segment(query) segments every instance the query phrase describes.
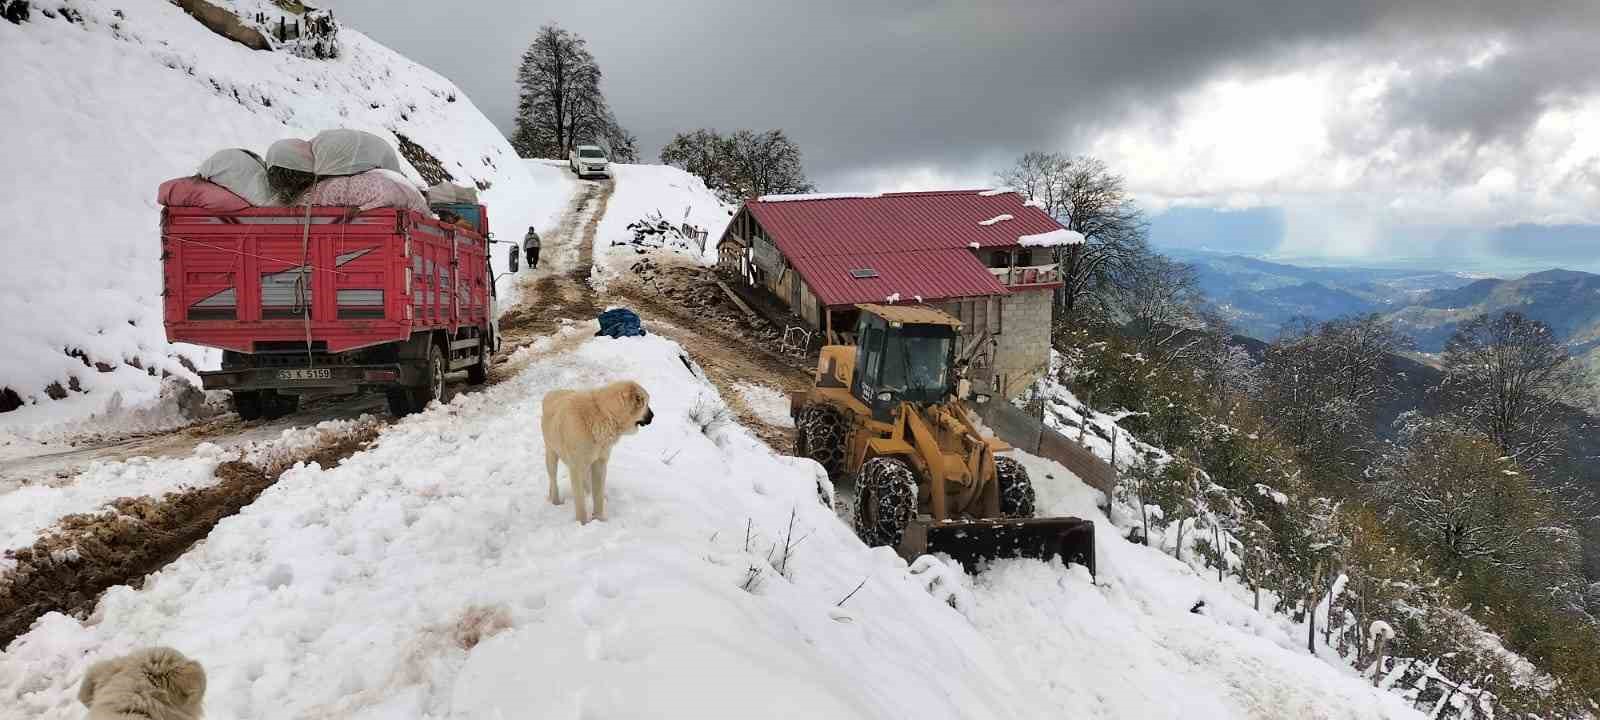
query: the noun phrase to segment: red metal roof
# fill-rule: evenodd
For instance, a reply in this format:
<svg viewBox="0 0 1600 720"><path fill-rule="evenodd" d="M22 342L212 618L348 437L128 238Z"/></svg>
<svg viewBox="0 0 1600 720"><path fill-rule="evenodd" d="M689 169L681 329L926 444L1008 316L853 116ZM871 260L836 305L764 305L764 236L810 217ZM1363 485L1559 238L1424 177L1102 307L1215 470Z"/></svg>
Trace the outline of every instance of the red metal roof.
<svg viewBox="0 0 1600 720"><path fill-rule="evenodd" d="M746 206L787 257L816 256L937 249L967 249L975 242L981 247L1016 246L1020 236L1059 230L1063 227L1040 208L1025 205L1022 197L1013 191L987 196L976 190L886 193L878 196L841 197L811 200L751 201ZM1013 217L984 227L978 223L1003 215Z"/></svg>
<svg viewBox="0 0 1600 720"><path fill-rule="evenodd" d="M825 305L832 306L869 302L882 303L897 292L900 297L896 301L910 303L925 300L1007 294L1007 289L966 250L939 249L869 254L790 258L789 262L802 276L811 290ZM851 276L850 269L870 268L878 273L877 277L859 279Z"/></svg>
<svg viewBox="0 0 1600 720"><path fill-rule="evenodd" d="M961 190L751 201L745 206L826 306L880 301L897 292L905 303L920 295L926 300L1004 294L1008 292L978 260L972 248L1016 246L1020 236L1059 230L1062 226L1039 208L1026 205L1016 192L986 194L977 190ZM874 269L880 277L867 279L851 277L850 269ZM979 223L1004 215L1012 217L987 225Z"/></svg>

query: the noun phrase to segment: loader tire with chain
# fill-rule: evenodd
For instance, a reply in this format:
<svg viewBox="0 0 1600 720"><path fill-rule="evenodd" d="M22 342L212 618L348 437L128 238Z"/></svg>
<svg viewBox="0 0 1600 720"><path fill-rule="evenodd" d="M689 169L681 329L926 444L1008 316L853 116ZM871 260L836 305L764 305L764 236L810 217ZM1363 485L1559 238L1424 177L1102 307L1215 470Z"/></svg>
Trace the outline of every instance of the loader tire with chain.
<svg viewBox="0 0 1600 720"><path fill-rule="evenodd" d="M996 457L995 462L1000 501L1001 515L1010 518L1030 518L1034 516L1036 496L1026 469L1014 459L1003 457Z"/></svg>
<svg viewBox="0 0 1600 720"><path fill-rule="evenodd" d="M917 506L918 484L915 472L904 462L895 458L877 457L864 462L856 480L856 502L853 516L856 532L863 542L870 546L898 547L907 526L915 514Z"/></svg>
<svg viewBox="0 0 1600 720"><path fill-rule="evenodd" d="M843 474L845 462L845 441L849 431L843 414L834 406L826 404L812 404L802 408L796 423L796 455L814 460L823 466L831 480L837 482Z"/></svg>

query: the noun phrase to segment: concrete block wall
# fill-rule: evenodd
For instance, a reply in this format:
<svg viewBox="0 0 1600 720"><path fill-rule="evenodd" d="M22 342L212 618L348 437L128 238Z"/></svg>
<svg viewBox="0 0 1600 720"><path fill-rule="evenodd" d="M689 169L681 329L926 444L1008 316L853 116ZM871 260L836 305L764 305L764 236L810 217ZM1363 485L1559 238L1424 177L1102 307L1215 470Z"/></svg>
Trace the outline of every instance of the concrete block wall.
<svg viewBox="0 0 1600 720"><path fill-rule="evenodd" d="M1001 298L1002 325L997 344L994 363L999 385L995 390L1002 390L1007 400L1014 397L1044 374L1048 370L1052 313L1052 293L1049 289L1017 291Z"/></svg>

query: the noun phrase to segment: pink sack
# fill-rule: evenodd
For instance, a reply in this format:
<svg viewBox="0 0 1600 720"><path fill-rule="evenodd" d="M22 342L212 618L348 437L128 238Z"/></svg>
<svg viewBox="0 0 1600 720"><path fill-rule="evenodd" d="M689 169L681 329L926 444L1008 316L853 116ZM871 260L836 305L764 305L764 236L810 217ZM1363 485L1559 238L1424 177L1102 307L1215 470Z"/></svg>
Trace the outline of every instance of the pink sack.
<svg viewBox="0 0 1600 720"><path fill-rule="evenodd" d="M170 179L161 184L158 191L158 204L169 207L196 207L221 212L230 212L252 208L251 204L242 198L219 185L193 176Z"/></svg>
<svg viewBox="0 0 1600 720"><path fill-rule="evenodd" d="M420 191L405 176L387 169L376 169L354 175L321 179L295 201L295 205L355 207L362 211L382 207L389 207L413 210L425 214L429 212L429 208Z"/></svg>

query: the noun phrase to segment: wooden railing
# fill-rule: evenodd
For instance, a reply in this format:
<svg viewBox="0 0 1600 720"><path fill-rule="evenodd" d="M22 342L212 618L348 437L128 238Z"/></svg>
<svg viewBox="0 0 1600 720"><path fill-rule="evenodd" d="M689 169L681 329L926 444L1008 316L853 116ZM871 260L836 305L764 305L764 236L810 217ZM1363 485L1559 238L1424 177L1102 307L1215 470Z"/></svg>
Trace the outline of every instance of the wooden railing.
<svg viewBox="0 0 1600 720"><path fill-rule="evenodd" d="M1021 286L1051 284L1060 283L1059 268L1057 264L1052 264L1003 268L990 268L989 270L1003 286Z"/></svg>

